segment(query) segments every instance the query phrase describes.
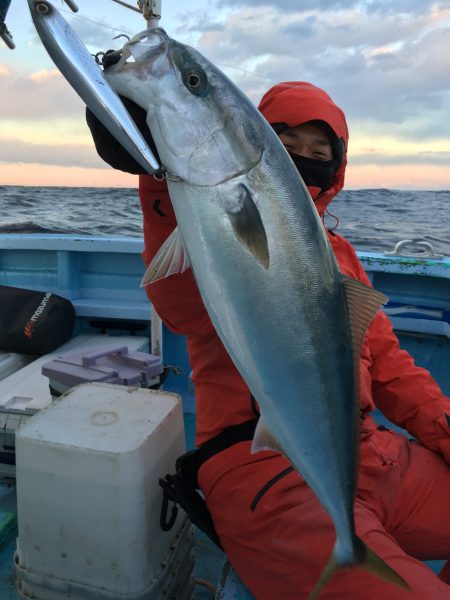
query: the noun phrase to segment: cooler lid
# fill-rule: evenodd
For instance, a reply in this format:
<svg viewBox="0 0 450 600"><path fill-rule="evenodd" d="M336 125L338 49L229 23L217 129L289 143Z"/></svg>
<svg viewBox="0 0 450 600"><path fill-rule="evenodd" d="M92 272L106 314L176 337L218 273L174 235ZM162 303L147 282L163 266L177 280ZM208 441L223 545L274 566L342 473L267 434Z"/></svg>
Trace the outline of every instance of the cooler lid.
<svg viewBox="0 0 450 600"><path fill-rule="evenodd" d="M17 432L16 439L33 440L40 444L55 444L111 453L121 454L135 450L175 411L181 410L180 396L172 393L101 383L85 383L71 389L58 400L28 419Z"/></svg>

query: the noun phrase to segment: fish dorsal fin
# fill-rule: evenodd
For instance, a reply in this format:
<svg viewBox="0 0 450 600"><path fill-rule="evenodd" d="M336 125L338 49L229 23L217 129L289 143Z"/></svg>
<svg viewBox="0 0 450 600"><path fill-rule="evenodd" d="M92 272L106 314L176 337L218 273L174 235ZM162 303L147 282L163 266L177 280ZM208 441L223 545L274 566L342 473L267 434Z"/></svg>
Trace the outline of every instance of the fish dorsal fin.
<svg viewBox="0 0 450 600"><path fill-rule="evenodd" d="M240 243L250 251L259 263L267 269L269 266L269 253L266 232L259 211L248 188L243 184L239 184L235 190L235 194L230 194L227 199L225 209L236 237Z"/></svg>
<svg viewBox="0 0 450 600"><path fill-rule="evenodd" d="M186 252L177 226L162 245L151 262L144 275L141 282L142 287L169 276L173 274L177 274L182 273L189 268L190 262Z"/></svg>
<svg viewBox="0 0 450 600"><path fill-rule="evenodd" d="M355 360L355 364L359 364L359 358L365 333L368 327L379 308L389 300L386 295L358 281L343 275L343 282L347 300L347 304L352 335Z"/></svg>
<svg viewBox="0 0 450 600"><path fill-rule="evenodd" d="M267 428L263 416L261 415L256 426L256 427L251 447L251 453L255 453L261 451L267 450L271 450L285 454L280 445L274 438Z"/></svg>

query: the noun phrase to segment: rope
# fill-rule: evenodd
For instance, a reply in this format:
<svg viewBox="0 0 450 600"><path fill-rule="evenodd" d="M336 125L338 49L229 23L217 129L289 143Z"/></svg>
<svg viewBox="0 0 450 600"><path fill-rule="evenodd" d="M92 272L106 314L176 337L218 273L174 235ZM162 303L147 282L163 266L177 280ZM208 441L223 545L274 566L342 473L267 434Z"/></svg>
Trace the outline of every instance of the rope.
<svg viewBox="0 0 450 600"><path fill-rule="evenodd" d="M134 35L133 33L126 31L123 29L116 28L114 27L88 18L64 9L60 9L60 13L61 12L71 15L74 18L94 24L113 31L117 31L121 33L127 33L131 36Z"/></svg>

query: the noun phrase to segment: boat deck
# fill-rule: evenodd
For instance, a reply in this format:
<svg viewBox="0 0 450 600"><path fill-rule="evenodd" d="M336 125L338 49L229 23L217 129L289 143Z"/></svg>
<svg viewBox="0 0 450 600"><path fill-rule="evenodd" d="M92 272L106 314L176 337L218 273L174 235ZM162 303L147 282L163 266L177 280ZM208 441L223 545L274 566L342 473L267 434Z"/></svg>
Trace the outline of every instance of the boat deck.
<svg viewBox="0 0 450 600"><path fill-rule="evenodd" d="M77 317L76 333L103 333L150 336L149 303L144 291L139 285L143 269L140 255L143 245L142 240L130 239L81 238L73 236L3 235L0 239L0 284L54 292L70 299L75 306ZM435 260L389 257L373 253L359 253L360 258L374 286L388 295L391 301L385 309L394 324L402 346L414 356L418 364L430 370L446 394L450 395L450 259ZM195 597L199 600L251 600L251 596L235 583L232 571L221 581L225 555L205 536L197 530L195 549ZM173 391L182 395L185 423L186 445L188 449L194 448L195 428L195 408L194 399L188 388L189 367L184 340L164 329L163 336L164 364L182 368L184 377L170 374L163 387L168 391ZM15 547L14 533L9 532L8 544L2 533L8 534L7 528L2 531L0 519L0 600L18 600L14 579L13 558ZM0 483L0 513L16 511L15 488L13 479L8 483ZM437 573L442 564L442 560L428 563ZM379 423L386 424L384 417L378 414Z"/></svg>

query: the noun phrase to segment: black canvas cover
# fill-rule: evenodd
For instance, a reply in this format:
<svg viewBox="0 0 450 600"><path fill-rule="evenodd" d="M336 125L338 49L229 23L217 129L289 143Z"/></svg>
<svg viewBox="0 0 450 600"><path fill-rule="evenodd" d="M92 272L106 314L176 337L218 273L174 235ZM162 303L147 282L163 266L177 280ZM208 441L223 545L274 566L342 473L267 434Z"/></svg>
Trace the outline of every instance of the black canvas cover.
<svg viewBox="0 0 450 600"><path fill-rule="evenodd" d="M70 301L52 293L36 291L8 286L0 286L0 350L35 355L39 356L53 351L70 338L74 327L75 315L74 307Z"/></svg>

